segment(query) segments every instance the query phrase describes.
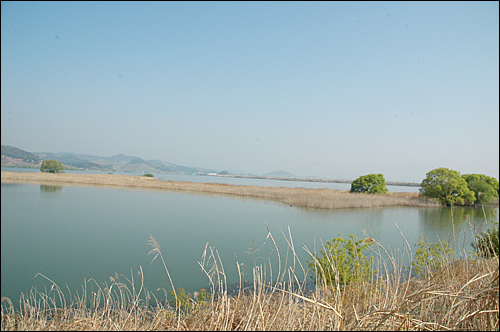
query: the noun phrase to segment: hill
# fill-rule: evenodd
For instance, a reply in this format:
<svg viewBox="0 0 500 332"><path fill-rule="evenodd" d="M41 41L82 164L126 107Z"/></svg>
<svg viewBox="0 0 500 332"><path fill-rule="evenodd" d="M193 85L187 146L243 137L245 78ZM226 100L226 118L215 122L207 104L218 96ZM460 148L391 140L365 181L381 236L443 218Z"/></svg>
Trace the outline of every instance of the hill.
<svg viewBox="0 0 500 332"><path fill-rule="evenodd" d="M39 156L36 155L32 153L22 150L18 148L6 145L1 145L1 155L2 155L16 159L19 159L24 162L29 163L37 164L41 161L39 157Z"/></svg>
<svg viewBox="0 0 500 332"><path fill-rule="evenodd" d="M48 152L37 152L33 153L22 150L18 148L5 145L1 145L1 157L2 166L27 167L39 167L42 160L53 159L60 161L68 169L115 171L131 172L189 174L205 174L218 172L216 170L184 166L170 163L155 159L151 160L146 160L133 156L128 156L123 154L119 154L108 157L90 155L67 152L60 152L56 153Z"/></svg>

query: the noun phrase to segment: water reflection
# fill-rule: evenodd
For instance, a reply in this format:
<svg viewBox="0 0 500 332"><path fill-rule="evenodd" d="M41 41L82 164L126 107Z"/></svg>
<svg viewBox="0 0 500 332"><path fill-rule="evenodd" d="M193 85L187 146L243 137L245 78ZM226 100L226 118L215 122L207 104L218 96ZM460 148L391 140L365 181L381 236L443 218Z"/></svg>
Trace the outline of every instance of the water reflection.
<svg viewBox="0 0 500 332"><path fill-rule="evenodd" d="M457 231L463 229L469 230L471 226L475 227L484 223L488 220L495 220L495 207L456 207L452 208L423 208L418 210L424 233L439 233L450 232L453 228Z"/></svg>
<svg viewBox="0 0 500 332"><path fill-rule="evenodd" d="M54 193L62 190L63 187L62 186L48 185L40 185L40 190L43 194L45 192L50 193Z"/></svg>

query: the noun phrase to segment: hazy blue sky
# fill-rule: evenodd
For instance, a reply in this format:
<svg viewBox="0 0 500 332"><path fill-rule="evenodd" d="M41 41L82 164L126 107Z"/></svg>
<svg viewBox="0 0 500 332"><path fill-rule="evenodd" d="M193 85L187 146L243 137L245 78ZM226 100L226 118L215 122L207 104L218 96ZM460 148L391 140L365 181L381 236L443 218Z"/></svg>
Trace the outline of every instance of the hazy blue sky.
<svg viewBox="0 0 500 332"><path fill-rule="evenodd" d="M1 2L1 144L15 146L31 152L55 152L66 151L104 156L122 153L148 159L158 159L182 165L249 172L258 174L282 169L298 175L353 179L364 174L386 172L386 180L420 181L426 172L438 167L446 167L465 173L482 173L499 178L499 2L310 3L184 3ZM397 170L416 170L397 179Z"/></svg>

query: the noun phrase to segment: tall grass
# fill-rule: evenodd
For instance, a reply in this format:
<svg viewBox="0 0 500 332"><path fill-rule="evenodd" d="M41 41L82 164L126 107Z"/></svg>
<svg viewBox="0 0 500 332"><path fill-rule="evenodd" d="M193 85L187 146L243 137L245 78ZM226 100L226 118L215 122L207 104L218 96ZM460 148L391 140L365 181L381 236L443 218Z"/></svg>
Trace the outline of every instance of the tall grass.
<svg viewBox="0 0 500 332"><path fill-rule="evenodd" d="M202 301L193 300L182 306L162 255L159 243L151 236L149 243L153 248L150 253L161 260L173 293L174 300L159 299L146 289L141 267L136 281L133 274L122 282L119 276L110 278L110 283L101 284L91 280L85 282L80 293L66 295L53 281L42 275L51 285L50 289L40 292L35 289L20 298L20 309L16 311L10 299L2 298L1 330L267 330L499 330L499 279L498 256L467 256L461 251L462 258L445 260L435 269L416 278L409 264L405 266L404 260L414 260L410 244L406 241L406 247L387 250L373 238L369 238L371 254L376 257L372 267L378 272L370 278L343 285L339 281L329 284L323 280L316 280L317 288L306 292L305 285L309 274L297 257L295 245L290 231L285 237L287 244L286 253L281 253L269 228L267 237L273 244L278 258L277 274L273 275L271 264L253 266L251 270L252 287L245 287L243 267L235 261L239 273L239 287L233 293L229 289L224 266L216 248L207 243L199 264L209 282L210 299ZM303 247L313 258L315 250ZM332 263L332 270L340 268ZM301 280L297 275L305 275Z"/></svg>
<svg viewBox="0 0 500 332"><path fill-rule="evenodd" d="M111 174L57 174L29 172L9 172L1 171L1 183L8 182L39 183L60 185L65 184L136 188L159 190L183 191L197 193L206 193L255 198L275 201L289 205L303 207L328 209L347 208L367 208L391 206L432 207L441 206L438 202L428 199L419 197L418 193L389 193L385 195L356 194L343 190L272 187L234 185L213 183L179 182L169 181L160 181L154 178L135 176Z"/></svg>

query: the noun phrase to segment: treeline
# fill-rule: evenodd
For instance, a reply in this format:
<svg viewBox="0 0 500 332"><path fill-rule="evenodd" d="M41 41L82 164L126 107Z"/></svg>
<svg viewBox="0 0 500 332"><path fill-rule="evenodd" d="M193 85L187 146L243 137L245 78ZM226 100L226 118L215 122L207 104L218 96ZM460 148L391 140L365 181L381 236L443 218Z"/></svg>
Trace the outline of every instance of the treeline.
<svg viewBox="0 0 500 332"><path fill-rule="evenodd" d="M446 168L437 168L427 173L420 186L420 196L430 198L436 199L446 206L461 205L482 205L491 203L494 199L499 197L499 181L495 178L482 174L467 174L461 175L460 172ZM355 193L380 194L385 195L388 191L383 174L370 174L361 176L352 182L350 192Z"/></svg>
<svg viewBox="0 0 500 332"><path fill-rule="evenodd" d="M437 168L427 173L425 178L422 182L420 190L420 195L426 197L438 199L443 204L448 206L459 205L481 205L490 203L499 196L499 183L497 179L483 174L467 174L461 175L460 172L446 168Z"/></svg>

